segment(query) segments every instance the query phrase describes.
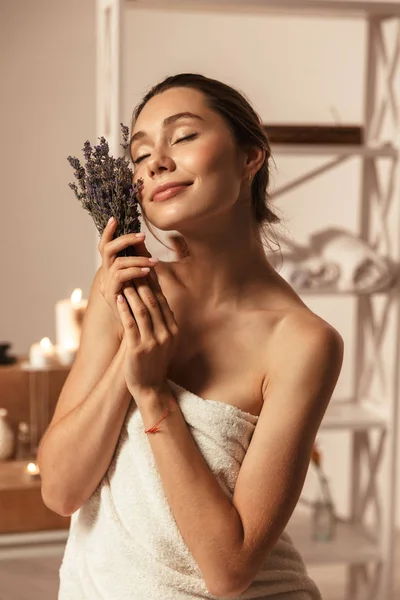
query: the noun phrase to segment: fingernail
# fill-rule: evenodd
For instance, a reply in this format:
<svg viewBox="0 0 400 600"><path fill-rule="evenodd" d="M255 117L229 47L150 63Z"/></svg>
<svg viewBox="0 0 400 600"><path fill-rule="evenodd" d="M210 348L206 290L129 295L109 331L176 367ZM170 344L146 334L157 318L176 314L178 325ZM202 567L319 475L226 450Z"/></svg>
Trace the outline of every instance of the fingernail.
<svg viewBox="0 0 400 600"><path fill-rule="evenodd" d="M122 295L118 295L118 296L117 298L119 303L123 303L124 299Z"/></svg>
<svg viewBox="0 0 400 600"><path fill-rule="evenodd" d="M155 264L159 262L159 259L155 258L149 258L149 262Z"/></svg>
<svg viewBox="0 0 400 600"><path fill-rule="evenodd" d="M113 216L111 216L108 222L108 224L111 224L115 220Z"/></svg>
<svg viewBox="0 0 400 600"><path fill-rule="evenodd" d="M144 233L137 233L135 234L137 238L144 238L146 234Z"/></svg>

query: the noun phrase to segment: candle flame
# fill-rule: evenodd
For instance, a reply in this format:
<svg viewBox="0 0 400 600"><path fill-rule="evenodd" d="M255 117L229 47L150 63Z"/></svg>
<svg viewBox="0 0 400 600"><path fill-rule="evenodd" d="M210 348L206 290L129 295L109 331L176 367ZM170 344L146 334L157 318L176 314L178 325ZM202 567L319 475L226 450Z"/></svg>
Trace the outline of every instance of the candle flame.
<svg viewBox="0 0 400 600"><path fill-rule="evenodd" d="M35 463L29 463L26 468L28 472L28 473L32 474L36 474L39 472L39 468L37 464Z"/></svg>
<svg viewBox="0 0 400 600"><path fill-rule="evenodd" d="M40 341L40 345L43 350L47 350L51 349L52 345L52 344L49 338L47 336Z"/></svg>
<svg viewBox="0 0 400 600"><path fill-rule="evenodd" d="M74 304L79 304L82 298L82 291L80 288L76 288L71 295L71 302Z"/></svg>

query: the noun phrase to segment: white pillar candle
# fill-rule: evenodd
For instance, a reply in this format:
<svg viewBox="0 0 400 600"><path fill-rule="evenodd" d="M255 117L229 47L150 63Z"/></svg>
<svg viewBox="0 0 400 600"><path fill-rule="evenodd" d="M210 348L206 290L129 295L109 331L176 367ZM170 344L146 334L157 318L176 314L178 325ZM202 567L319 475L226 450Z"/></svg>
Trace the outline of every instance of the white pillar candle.
<svg viewBox="0 0 400 600"><path fill-rule="evenodd" d="M56 361L56 355L55 357L54 347L49 338L46 337L41 340L40 343L36 343L31 345L29 353L29 362L31 367L40 368L45 368L54 365Z"/></svg>
<svg viewBox="0 0 400 600"><path fill-rule="evenodd" d="M66 345L60 346L56 346L56 353L58 357L60 363L65 366L68 366L72 364L76 356L77 351L77 347L75 345L73 340L68 339L65 344Z"/></svg>
<svg viewBox="0 0 400 600"><path fill-rule="evenodd" d="M55 307L56 329L56 343L59 348L64 347L77 349L79 347L82 325L83 318L87 305L87 299L82 299L82 290L78 287L72 294L70 299L61 300L56 303Z"/></svg>

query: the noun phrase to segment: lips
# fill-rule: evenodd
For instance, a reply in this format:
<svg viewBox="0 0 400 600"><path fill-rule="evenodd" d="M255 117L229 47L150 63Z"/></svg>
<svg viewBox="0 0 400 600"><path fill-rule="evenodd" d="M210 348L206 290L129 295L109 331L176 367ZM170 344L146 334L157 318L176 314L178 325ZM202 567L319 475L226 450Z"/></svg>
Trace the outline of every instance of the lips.
<svg viewBox="0 0 400 600"><path fill-rule="evenodd" d="M192 184L192 182L170 182L157 187L154 191L152 197L152 201L161 201L166 200L174 196L184 190Z"/></svg>

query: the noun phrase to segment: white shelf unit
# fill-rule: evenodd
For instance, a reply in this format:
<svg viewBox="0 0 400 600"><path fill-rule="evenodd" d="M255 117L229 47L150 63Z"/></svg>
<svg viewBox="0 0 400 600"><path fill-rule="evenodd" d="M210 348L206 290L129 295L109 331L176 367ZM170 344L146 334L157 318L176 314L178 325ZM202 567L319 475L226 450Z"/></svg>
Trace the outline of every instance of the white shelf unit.
<svg viewBox="0 0 400 600"><path fill-rule="evenodd" d="M46 557L63 556L69 532L68 530L59 530L55 531L45 531L26 533L0 534L0 560L7 560Z"/></svg>
<svg viewBox="0 0 400 600"><path fill-rule="evenodd" d="M398 265L400 257L400 226L393 232L389 226L388 207L400 205L400 179L399 158L400 136L400 99L394 85L400 78L400 2L351 0L172 0L168 2L152 0L97 0L98 59L97 64L97 133L108 138L112 152L118 153L121 115L121 97L124 84L121 75L122 22L124 10L133 8L160 9L181 9L187 11L260 13L305 14L367 20L368 40L365 91L365 144L357 146L319 145L273 145L272 154L326 157L327 163L274 191L274 198L357 156L362 162L362 184L359 235ZM340 563L348 566L348 580L344 600L391 600L393 580L395 517L395 491L397 467L398 413L400 341L400 289L398 281L390 290L373 294L341 292L342 296L352 296L356 304L356 384L351 398L340 400L334 397L320 429L341 432L347 431L352 443L351 470L351 514L349 520L339 519L336 538L330 543L312 542L310 535L310 515L299 505L289 523L289 530L308 564L326 565ZM395 51L390 59L387 51L384 27L388 20L393 21L396 29ZM385 179L392 184L384 194L378 183L378 165L383 159L389 166ZM393 125L391 139L382 139L382 118L388 110L391 114ZM377 483L378 475L384 466L390 487L388 493L382 494ZM383 362L381 353L383 349L393 357L393 368ZM376 377L382 378L381 393L374 393L373 384ZM377 81L379 74L384 74L385 83L383 92L379 92ZM378 212L378 232L372 230L372 213ZM367 513L372 504L373 522L367 519ZM383 312L377 309L375 301L384 302ZM367 468L367 477L361 477L362 466ZM395 336L387 334L394 324ZM321 295L332 295L331 291L321 291Z"/></svg>
<svg viewBox="0 0 400 600"><path fill-rule="evenodd" d="M322 565L349 564L354 563L356 557L358 563L379 562L381 557L379 546L374 539L370 537L363 527L358 525L344 522L337 523L337 530L335 539L329 543L317 542L310 539L310 532L309 513L298 508L292 517L288 531L297 547L301 548L303 557L306 564L319 566Z"/></svg>

